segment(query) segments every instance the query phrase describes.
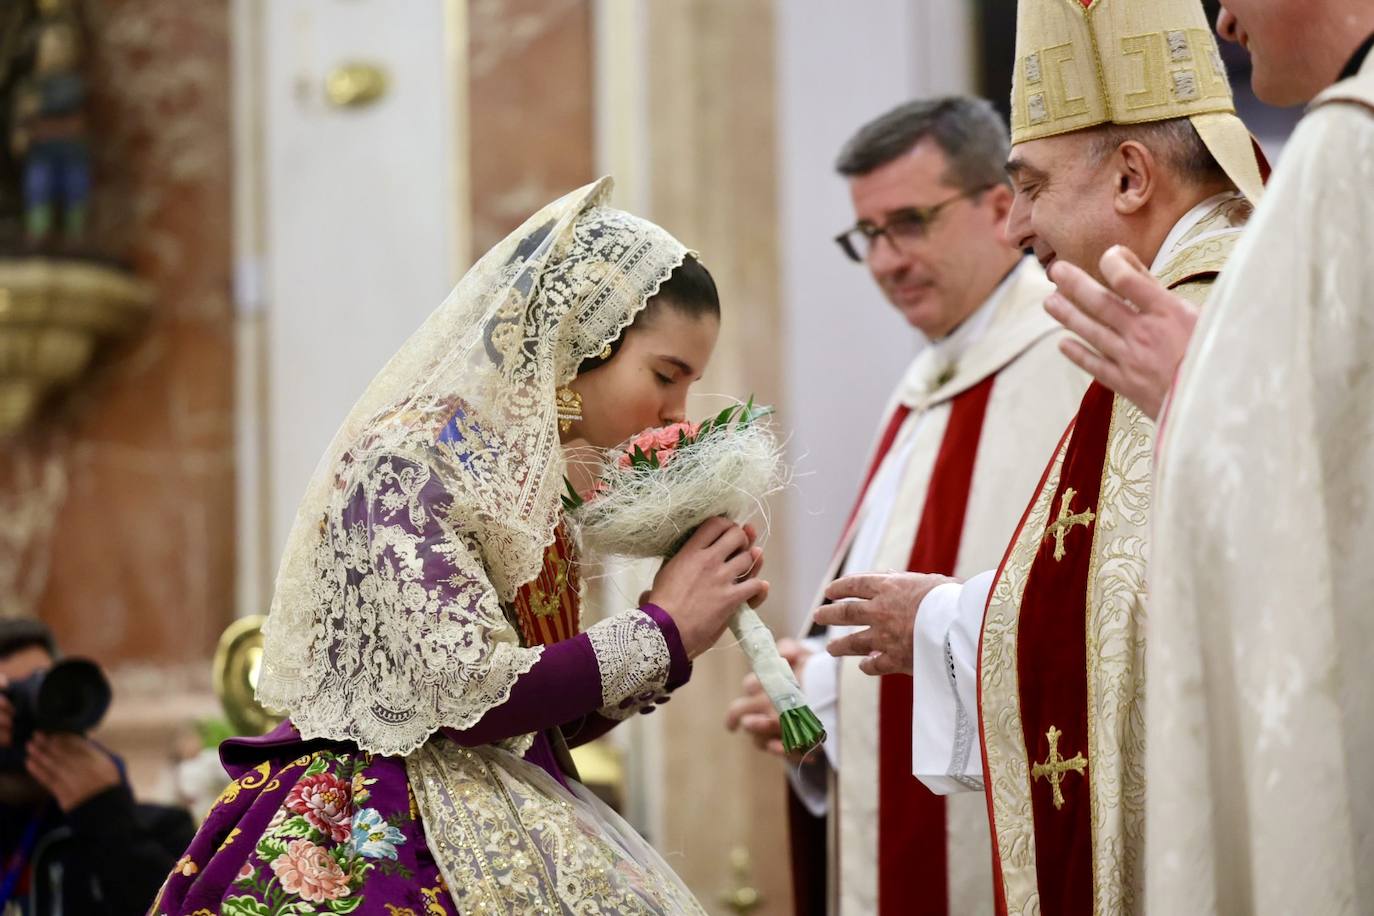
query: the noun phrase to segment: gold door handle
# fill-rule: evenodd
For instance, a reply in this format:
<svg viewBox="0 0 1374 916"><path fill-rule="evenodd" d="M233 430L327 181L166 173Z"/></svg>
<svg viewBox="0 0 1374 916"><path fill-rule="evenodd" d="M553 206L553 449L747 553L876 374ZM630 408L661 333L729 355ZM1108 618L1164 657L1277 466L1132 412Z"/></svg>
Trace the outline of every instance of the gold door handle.
<svg viewBox="0 0 1374 916"><path fill-rule="evenodd" d="M388 88L389 80L386 72L380 65L358 62L341 64L330 72L325 81L325 95L331 105L341 108L360 108L373 103L383 96Z"/></svg>

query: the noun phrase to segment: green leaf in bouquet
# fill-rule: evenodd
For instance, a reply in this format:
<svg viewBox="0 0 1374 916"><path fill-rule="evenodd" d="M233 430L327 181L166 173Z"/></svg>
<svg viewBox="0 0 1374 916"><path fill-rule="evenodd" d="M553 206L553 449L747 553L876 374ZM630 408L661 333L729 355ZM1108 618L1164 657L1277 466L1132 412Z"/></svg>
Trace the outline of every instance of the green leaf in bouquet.
<svg viewBox="0 0 1374 916"><path fill-rule="evenodd" d="M741 428L747 427L757 420L770 415L774 412L774 408L768 405L756 405L754 401L754 397L751 395L741 415L739 423Z"/></svg>
<svg viewBox="0 0 1374 916"><path fill-rule="evenodd" d="M565 512L572 512L581 508L586 503L573 486L570 480L565 475L564 479L566 492L562 497L562 504Z"/></svg>
<svg viewBox="0 0 1374 916"><path fill-rule="evenodd" d="M328 906L330 912L337 914L346 914L351 913L359 907L363 901L363 897L353 896L351 897L336 898L329 901Z"/></svg>
<svg viewBox="0 0 1374 916"><path fill-rule="evenodd" d="M683 433L679 444L689 444L733 427L744 429L759 419L772 414L775 410L770 406L756 404L754 395L750 395L746 402L732 405L723 409L716 415L705 420L699 425L696 437L689 441Z"/></svg>

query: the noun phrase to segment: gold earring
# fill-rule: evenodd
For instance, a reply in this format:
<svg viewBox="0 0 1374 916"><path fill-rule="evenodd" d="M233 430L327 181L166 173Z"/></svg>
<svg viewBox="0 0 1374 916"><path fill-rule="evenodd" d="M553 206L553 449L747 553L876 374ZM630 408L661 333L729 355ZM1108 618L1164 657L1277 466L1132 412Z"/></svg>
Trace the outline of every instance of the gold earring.
<svg viewBox="0 0 1374 916"><path fill-rule="evenodd" d="M611 358L612 354L612 343L607 343L598 355L598 359L603 360L607 360Z"/></svg>
<svg viewBox="0 0 1374 916"><path fill-rule="evenodd" d="M556 390L556 406L560 432L565 433L570 432L572 423L582 420L582 396L577 392L565 386Z"/></svg>

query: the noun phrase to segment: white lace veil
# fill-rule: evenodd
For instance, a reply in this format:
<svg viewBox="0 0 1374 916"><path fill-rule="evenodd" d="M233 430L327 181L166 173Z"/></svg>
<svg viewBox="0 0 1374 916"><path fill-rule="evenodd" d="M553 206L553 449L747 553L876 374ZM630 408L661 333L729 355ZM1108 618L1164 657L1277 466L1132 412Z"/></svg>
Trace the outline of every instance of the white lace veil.
<svg viewBox="0 0 1374 916"><path fill-rule="evenodd" d="M307 488L288 539L267 624L257 696L266 707L290 715L303 736L350 740L375 753L408 754L441 726L468 728L508 697L514 681L538 660L539 648L524 648L501 608L538 573L560 517L563 469L554 392L621 333L689 252L653 223L605 206L613 183L606 177L545 207L480 259L372 382L338 431Z"/></svg>

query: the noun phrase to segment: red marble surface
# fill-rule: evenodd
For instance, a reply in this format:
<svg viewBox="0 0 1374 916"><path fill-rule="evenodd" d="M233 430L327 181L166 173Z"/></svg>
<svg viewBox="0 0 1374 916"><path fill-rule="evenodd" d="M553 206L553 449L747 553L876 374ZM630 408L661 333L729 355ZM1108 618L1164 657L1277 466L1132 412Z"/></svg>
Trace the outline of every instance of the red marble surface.
<svg viewBox="0 0 1374 916"><path fill-rule="evenodd" d="M208 659L219 633L232 616L234 579L233 318L231 294L231 215L230 58L228 0L94 0L86 2L97 188L93 203L94 233L101 248L125 258L156 293L151 319L132 339L110 351L62 416L49 418L23 442L0 447L0 506L28 519L25 530L0 543L0 611L37 614L53 627L67 652L91 655L109 666Z"/></svg>
<svg viewBox="0 0 1374 916"><path fill-rule="evenodd" d="M472 258L480 256L543 204L594 179L593 144L593 39L589 0L473 0L469 6L469 75L470 137L482 139L470 145L472 201Z"/></svg>

